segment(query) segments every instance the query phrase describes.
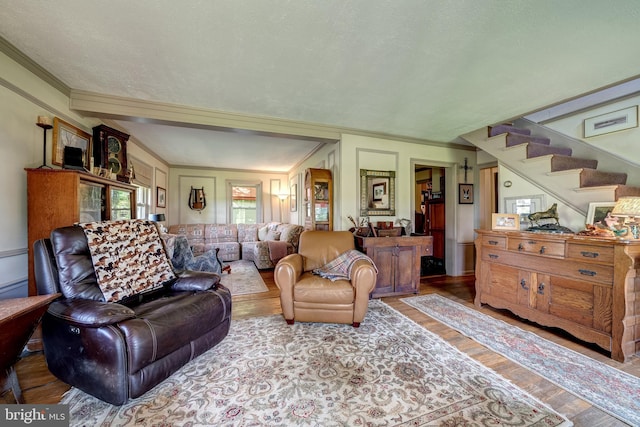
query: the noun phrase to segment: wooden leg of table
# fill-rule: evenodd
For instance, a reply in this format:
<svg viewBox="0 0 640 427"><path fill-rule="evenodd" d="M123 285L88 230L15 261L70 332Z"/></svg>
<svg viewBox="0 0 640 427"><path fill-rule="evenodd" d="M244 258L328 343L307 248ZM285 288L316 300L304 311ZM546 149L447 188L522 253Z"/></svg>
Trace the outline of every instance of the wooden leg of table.
<svg viewBox="0 0 640 427"><path fill-rule="evenodd" d="M11 389L17 404L24 404L24 401L14 366L12 366L7 369L6 374L7 375L6 379L6 383L7 389Z"/></svg>

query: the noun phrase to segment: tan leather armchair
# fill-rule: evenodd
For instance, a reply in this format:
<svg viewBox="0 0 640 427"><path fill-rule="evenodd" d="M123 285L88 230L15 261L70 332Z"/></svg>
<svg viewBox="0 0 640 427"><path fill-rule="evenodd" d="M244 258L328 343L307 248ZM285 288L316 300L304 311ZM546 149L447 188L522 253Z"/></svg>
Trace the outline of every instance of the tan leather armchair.
<svg viewBox="0 0 640 427"><path fill-rule="evenodd" d="M280 260L274 270L275 281L280 290L280 299L284 317L288 324L293 324L295 320L306 322L346 323L358 328L367 313L369 297L375 286L377 273L375 267L366 260L357 260L351 270L350 280L339 280L333 281L313 274L312 270L322 267L343 253L355 247L353 234L347 231L304 231L300 237L298 253L291 254Z"/></svg>

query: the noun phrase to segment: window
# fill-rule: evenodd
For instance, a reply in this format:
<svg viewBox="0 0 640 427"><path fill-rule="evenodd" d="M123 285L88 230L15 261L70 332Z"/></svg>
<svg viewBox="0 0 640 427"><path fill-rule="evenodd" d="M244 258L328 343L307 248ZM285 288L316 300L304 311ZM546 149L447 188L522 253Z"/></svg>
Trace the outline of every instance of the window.
<svg viewBox="0 0 640 427"><path fill-rule="evenodd" d="M148 218L150 213L151 189L148 187L140 185L136 185L136 193L137 197L136 204L136 218L140 219L144 219Z"/></svg>
<svg viewBox="0 0 640 427"><path fill-rule="evenodd" d="M113 188L112 187L110 195L111 201L111 205L110 220L116 220L131 219L132 209L131 202L132 204L132 196L131 191Z"/></svg>
<svg viewBox="0 0 640 427"><path fill-rule="evenodd" d="M231 200L230 212L231 222L236 224L240 223L253 224L260 222L262 219L261 211L259 208L261 205L261 184L251 184L229 183L228 186L229 199Z"/></svg>

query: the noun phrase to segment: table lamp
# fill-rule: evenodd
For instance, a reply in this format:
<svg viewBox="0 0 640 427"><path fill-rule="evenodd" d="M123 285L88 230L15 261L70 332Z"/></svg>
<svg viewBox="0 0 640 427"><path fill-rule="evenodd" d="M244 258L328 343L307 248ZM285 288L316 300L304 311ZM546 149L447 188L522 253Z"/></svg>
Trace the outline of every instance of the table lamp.
<svg viewBox="0 0 640 427"><path fill-rule="evenodd" d="M165 233L166 233L166 229L163 224L159 224L166 220L165 215L165 214L160 213L156 213L154 214L150 214L149 216L149 220L156 222L158 225L160 232Z"/></svg>
<svg viewBox="0 0 640 427"><path fill-rule="evenodd" d="M640 217L640 197L620 197L617 201L611 213L612 216L620 218L623 226L628 226L634 238L640 238L640 230L638 222L636 218Z"/></svg>

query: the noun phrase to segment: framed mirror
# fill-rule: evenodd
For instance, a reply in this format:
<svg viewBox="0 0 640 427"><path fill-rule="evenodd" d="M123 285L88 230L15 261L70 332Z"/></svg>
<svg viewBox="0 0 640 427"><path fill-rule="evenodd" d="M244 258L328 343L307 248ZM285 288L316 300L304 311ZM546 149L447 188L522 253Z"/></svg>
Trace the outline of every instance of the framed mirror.
<svg viewBox="0 0 640 427"><path fill-rule="evenodd" d="M360 169L360 216L395 216L395 171L381 171Z"/></svg>

